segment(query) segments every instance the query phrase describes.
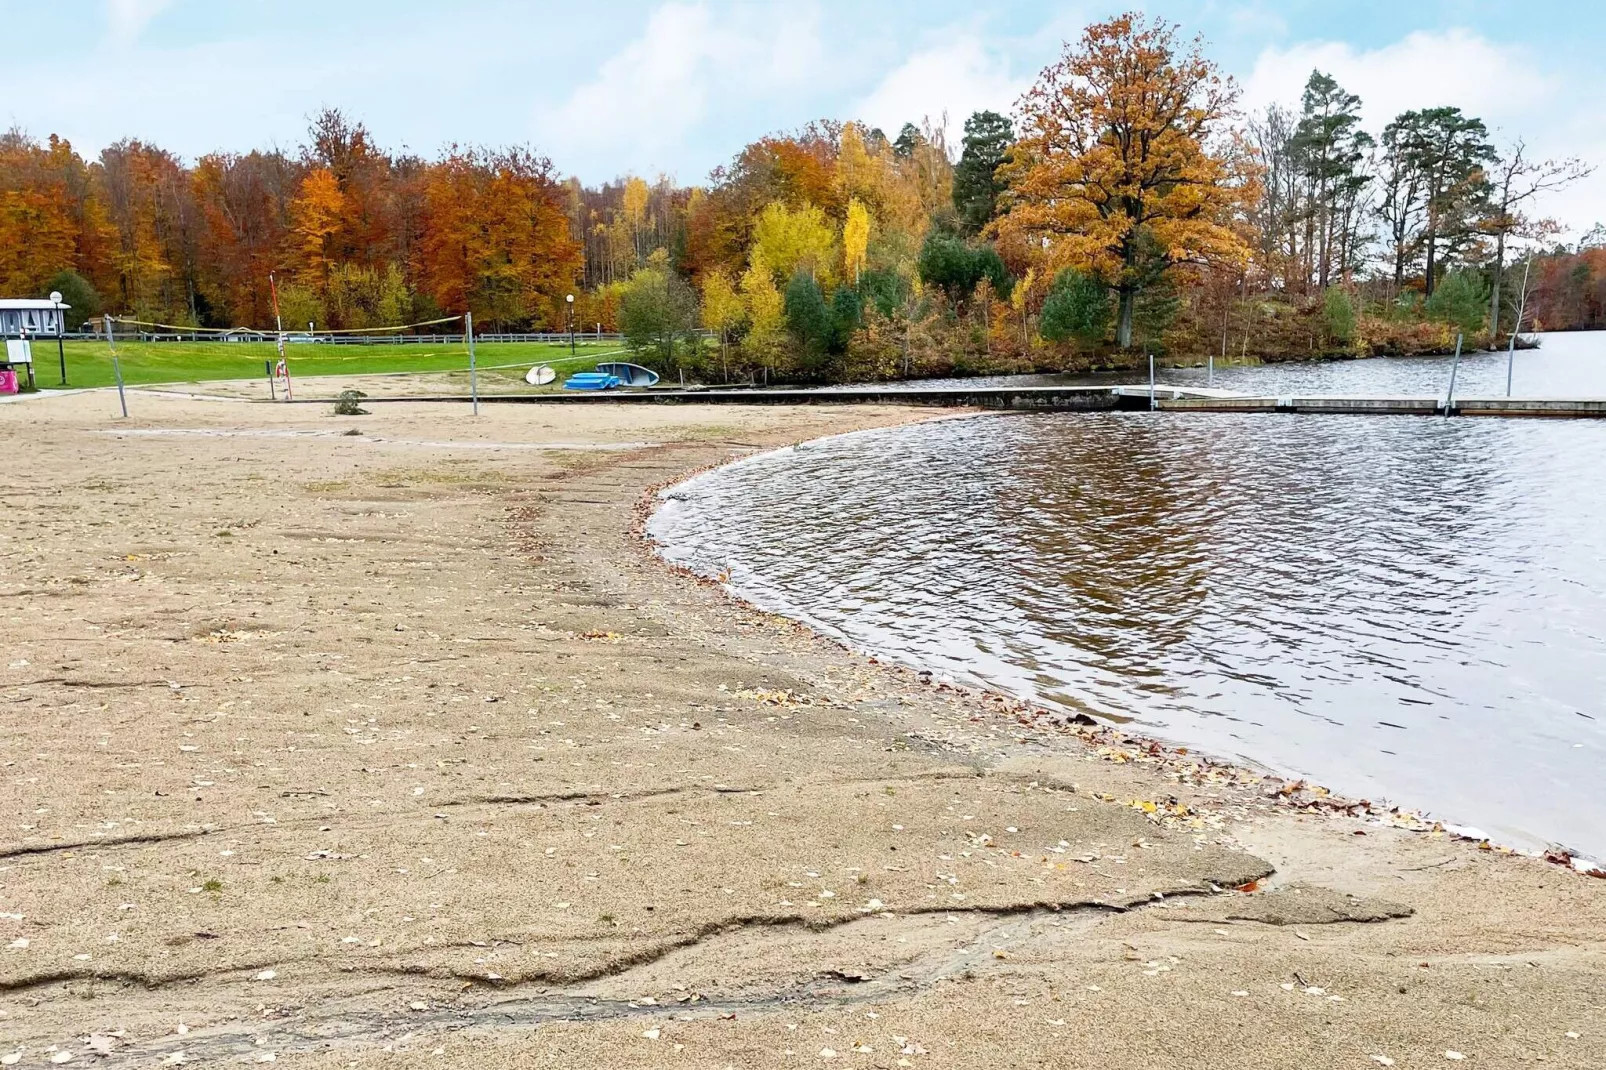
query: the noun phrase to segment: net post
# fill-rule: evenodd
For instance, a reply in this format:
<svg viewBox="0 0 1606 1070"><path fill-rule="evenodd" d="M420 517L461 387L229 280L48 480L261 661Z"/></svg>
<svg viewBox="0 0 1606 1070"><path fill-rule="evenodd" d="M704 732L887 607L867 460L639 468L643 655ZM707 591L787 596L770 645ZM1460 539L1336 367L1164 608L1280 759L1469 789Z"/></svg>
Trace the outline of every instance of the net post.
<svg viewBox="0 0 1606 1070"><path fill-rule="evenodd" d="M117 387L122 415L126 420L128 413L123 379L120 369L120 363L117 355L113 333L114 318L108 314L103 319Z"/></svg>
<svg viewBox="0 0 1606 1070"><path fill-rule="evenodd" d="M472 311L465 313L465 335L468 349L472 408L473 415L478 416L477 375L474 343Z"/></svg>

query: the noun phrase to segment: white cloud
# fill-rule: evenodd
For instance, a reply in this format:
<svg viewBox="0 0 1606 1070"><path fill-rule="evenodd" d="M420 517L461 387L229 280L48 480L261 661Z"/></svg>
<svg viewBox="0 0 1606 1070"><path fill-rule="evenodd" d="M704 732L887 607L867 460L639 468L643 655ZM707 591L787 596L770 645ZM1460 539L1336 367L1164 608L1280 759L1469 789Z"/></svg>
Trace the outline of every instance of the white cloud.
<svg viewBox="0 0 1606 1070"><path fill-rule="evenodd" d="M851 110L851 115L894 136L904 123L930 118L934 123L947 116L951 142L957 142L957 133L972 112L989 109L1008 115L1016 101L1030 85L1032 77L1014 74L1007 59L990 51L976 34L965 34L913 54L891 72Z"/></svg>
<svg viewBox="0 0 1606 1070"><path fill-rule="evenodd" d="M173 0L107 0L106 7L109 40L115 45L128 45L135 42L148 24L172 4Z"/></svg>
<svg viewBox="0 0 1606 1070"><path fill-rule="evenodd" d="M1262 51L1244 85L1244 106L1254 109L1273 103L1296 106L1312 69L1332 75L1345 89L1362 97L1363 122L1374 132L1405 110L1454 105L1494 126L1532 111L1556 90L1556 83L1522 45L1499 45L1465 29L1452 29L1438 33L1417 31L1392 44L1372 50L1360 50L1344 42L1308 42Z"/></svg>
<svg viewBox="0 0 1606 1070"><path fill-rule="evenodd" d="M651 173L679 157L687 136L710 117L710 100L748 104L806 84L820 73L823 53L813 9L763 19L741 10L713 14L705 1L665 3L653 11L641 36L604 61L596 77L574 91L559 107L536 117L542 143L567 168L582 168L604 159L614 169Z"/></svg>

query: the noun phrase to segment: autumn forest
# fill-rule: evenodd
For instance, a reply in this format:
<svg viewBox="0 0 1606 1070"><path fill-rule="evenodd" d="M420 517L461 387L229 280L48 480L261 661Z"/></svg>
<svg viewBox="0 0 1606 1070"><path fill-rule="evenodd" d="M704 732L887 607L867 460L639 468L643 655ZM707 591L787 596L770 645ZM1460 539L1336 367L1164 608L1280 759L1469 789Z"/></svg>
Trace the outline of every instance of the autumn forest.
<svg viewBox="0 0 1606 1070"><path fill-rule="evenodd" d="M946 119L916 118L895 132L829 119L750 142L698 186L631 176L587 187L532 148L448 147L431 158L387 152L358 119L330 108L315 116L299 149L210 154L192 162L142 141L122 141L85 160L65 141L14 130L0 138L0 297L65 293L78 323L103 311L154 323L210 327L272 325L271 273L285 322L351 330L429 321L470 311L489 330L553 330L578 329L622 332L645 360L713 378L812 381L1119 366L1152 352L1177 360L1446 352L1460 333L1472 344L1498 343L1521 319L1522 330L1606 327L1606 231L1565 247L1534 205L1589 171L1580 161L1538 158L1519 138L1497 139L1478 118L1428 100L1376 130L1363 129L1359 99L1322 71L1312 72L1301 99L1252 113L1240 109L1238 89L1178 27L1131 14L1089 27L1007 115L979 111L951 130Z"/></svg>

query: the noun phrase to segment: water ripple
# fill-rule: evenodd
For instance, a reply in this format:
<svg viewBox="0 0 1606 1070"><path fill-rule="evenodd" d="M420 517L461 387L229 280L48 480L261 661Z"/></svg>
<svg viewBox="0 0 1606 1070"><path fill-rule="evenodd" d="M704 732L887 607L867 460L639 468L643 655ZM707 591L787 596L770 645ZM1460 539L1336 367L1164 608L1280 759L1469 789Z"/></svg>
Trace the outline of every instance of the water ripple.
<svg viewBox="0 0 1606 1070"><path fill-rule="evenodd" d="M1606 795L1597 787L1606 740L1606 498L1597 469L1606 452L1606 423L1210 414L1059 414L955 419L828 440L755 459L693 480L651 520L669 558L710 574L729 568L732 586L751 599L865 648L1051 704L1139 722L1150 732L1226 754L1242 754L1346 792L1420 806L1518 842L1556 841L1606 854Z"/></svg>

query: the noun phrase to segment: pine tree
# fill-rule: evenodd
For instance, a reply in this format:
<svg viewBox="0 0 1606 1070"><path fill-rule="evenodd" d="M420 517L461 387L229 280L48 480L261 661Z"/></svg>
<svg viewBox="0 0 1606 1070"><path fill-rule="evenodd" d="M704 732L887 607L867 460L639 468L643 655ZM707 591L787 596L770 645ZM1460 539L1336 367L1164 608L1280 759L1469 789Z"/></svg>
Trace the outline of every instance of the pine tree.
<svg viewBox="0 0 1606 1070"><path fill-rule="evenodd" d="M953 202L962 224L969 233L977 233L992 219L998 197L1005 187L995 173L1005 160L1014 136L1013 126L1006 117L991 111L981 111L973 114L965 123L962 155L953 173Z"/></svg>

